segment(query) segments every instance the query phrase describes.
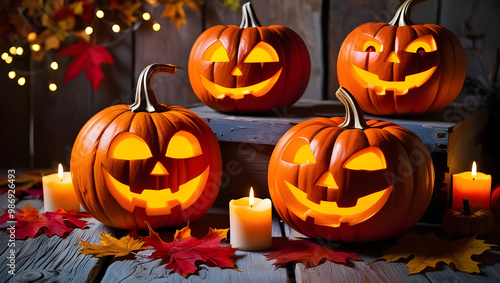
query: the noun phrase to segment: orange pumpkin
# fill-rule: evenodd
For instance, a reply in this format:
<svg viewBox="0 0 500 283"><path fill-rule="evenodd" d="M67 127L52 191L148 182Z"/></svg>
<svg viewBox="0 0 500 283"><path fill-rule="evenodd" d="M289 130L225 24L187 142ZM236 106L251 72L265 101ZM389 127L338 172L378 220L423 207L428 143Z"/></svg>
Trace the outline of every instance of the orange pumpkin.
<svg viewBox="0 0 500 283"><path fill-rule="evenodd" d="M500 223L500 185L499 185L495 187L492 192L490 202L490 208L494 215L498 223Z"/></svg>
<svg viewBox="0 0 500 283"><path fill-rule="evenodd" d="M373 114L382 115L419 114L435 111L444 108L456 98L462 88L466 73L466 59L464 50L456 36L449 30L441 26L433 24L413 25L409 19L407 14L415 1L407 0L402 4L389 24L383 23L366 23L356 28L346 37L339 51L337 69L339 84L351 90L355 96L363 111Z"/></svg>
<svg viewBox="0 0 500 283"><path fill-rule="evenodd" d="M373 120L365 121L355 99L347 90L340 88L336 95L346 106L346 117L316 118L300 123L286 132L276 145L270 160L268 175L268 183L271 197L276 210L285 222L298 231L310 237L320 237L328 240L350 242L366 242L386 239L400 234L416 223L424 213L432 197L434 178L433 166L430 154L424 144L413 132L392 123Z"/></svg>
<svg viewBox="0 0 500 283"><path fill-rule="evenodd" d="M194 113L182 107L158 104L150 85L151 76L159 72L175 73L177 67L170 65L153 64L145 68L139 77L135 103L131 105L117 105L109 107L96 114L83 126L73 146L71 161L71 168L74 186L80 202L87 212L106 225L126 229L146 229L145 220L153 227L167 227L183 225L200 217L211 207L217 195L220 186L222 165L220 150L216 138L208 125Z"/></svg>
<svg viewBox="0 0 500 283"><path fill-rule="evenodd" d="M488 209L475 206L471 207L467 198L464 198L463 203L463 207L448 209L444 213L442 221L442 226L445 232L452 236L461 237L466 237L477 236L477 238L484 238L490 234L494 227L495 223L495 218L492 212Z"/></svg>
<svg viewBox="0 0 500 283"><path fill-rule="evenodd" d="M301 97L308 83L310 74L310 60L307 48L299 35L290 29L280 25L261 27L249 3L245 3L242 8L242 22L240 27L232 25L226 26L218 25L210 28L201 34L192 47L189 59L189 76L192 88L199 99L208 106L218 111L225 112L263 112L281 108L291 105Z"/></svg>

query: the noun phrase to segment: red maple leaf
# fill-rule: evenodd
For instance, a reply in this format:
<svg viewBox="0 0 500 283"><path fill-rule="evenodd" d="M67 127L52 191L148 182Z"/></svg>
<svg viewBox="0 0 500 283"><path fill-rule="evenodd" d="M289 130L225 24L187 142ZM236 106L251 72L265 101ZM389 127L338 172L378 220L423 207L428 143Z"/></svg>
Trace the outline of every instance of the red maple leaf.
<svg viewBox="0 0 500 283"><path fill-rule="evenodd" d="M170 269L186 278L191 274L195 273L199 269L199 265L203 262L210 262L221 268L235 268L235 261L229 257L232 257L237 249L226 246L220 246L220 242L227 237L227 233L228 229L210 229L209 233L201 239L191 236L191 230L188 226L180 230L176 231L173 241L168 243L163 242L155 231L148 224L149 230L149 236L145 237L141 237L148 245L152 246L155 250L149 258L162 259L167 262L166 269Z"/></svg>
<svg viewBox="0 0 500 283"><path fill-rule="evenodd" d="M6 213L0 216L0 225L10 220L16 220L15 229L15 235L17 239L23 239L27 237L33 238L41 231L45 233L50 237L55 234L62 237L64 233L72 231L76 226L84 230L87 221L79 219L81 218L87 218L91 216L84 213L76 213L72 211L68 212L61 208L53 212L45 212L40 215L38 210L28 203L23 210L18 208L19 213L13 214L15 219L10 219L10 213Z"/></svg>
<svg viewBox="0 0 500 283"><path fill-rule="evenodd" d="M90 45L85 40L71 45L62 50L57 53L58 56L74 56L73 61L68 65L63 84L64 84L76 77L86 68L86 78L90 80L95 92L97 91L102 80L105 76L101 68L101 63L107 63L111 64L114 63L112 56L106 49L105 47L98 45Z"/></svg>
<svg viewBox="0 0 500 283"><path fill-rule="evenodd" d="M276 269L280 267L286 267L286 264L290 262L301 262L307 268L313 267L319 265L322 261L324 259L337 263L346 263L348 259L355 260L361 260L358 254L352 252L348 252L336 249L312 239L303 239L299 240L283 240L273 243L273 248L279 249L266 255L267 260L277 260L273 263Z"/></svg>

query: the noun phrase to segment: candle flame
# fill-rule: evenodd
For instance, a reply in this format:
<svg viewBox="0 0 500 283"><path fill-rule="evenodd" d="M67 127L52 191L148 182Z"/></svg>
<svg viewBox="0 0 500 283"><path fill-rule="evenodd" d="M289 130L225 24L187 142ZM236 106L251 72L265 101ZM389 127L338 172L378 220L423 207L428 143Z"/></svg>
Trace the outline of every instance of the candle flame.
<svg viewBox="0 0 500 283"><path fill-rule="evenodd" d="M475 178L477 173L476 164L475 160L473 163L471 172L472 178Z"/></svg>
<svg viewBox="0 0 500 283"><path fill-rule="evenodd" d="M58 176L61 181L63 180L64 174L63 168L61 162L58 167Z"/></svg>
<svg viewBox="0 0 500 283"><path fill-rule="evenodd" d="M254 203L254 193L253 188L252 186L250 190L249 203L250 207L253 207Z"/></svg>

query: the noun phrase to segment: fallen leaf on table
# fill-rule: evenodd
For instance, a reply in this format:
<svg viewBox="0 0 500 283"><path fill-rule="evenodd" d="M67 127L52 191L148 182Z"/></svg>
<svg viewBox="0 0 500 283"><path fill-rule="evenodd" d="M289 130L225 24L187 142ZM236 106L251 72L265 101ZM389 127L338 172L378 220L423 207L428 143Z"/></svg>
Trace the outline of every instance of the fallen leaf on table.
<svg viewBox="0 0 500 283"><path fill-rule="evenodd" d="M97 45L90 45L84 41L79 41L79 42L71 45L62 50L57 53L58 56L73 56L73 61L68 65L63 83L65 84L77 76L86 68L86 78L90 80L95 92L97 91L102 80L105 76L101 68L101 63L108 63L110 64L114 62L112 57L105 47Z"/></svg>
<svg viewBox="0 0 500 283"><path fill-rule="evenodd" d="M40 215L38 210L28 203L24 209L16 208L20 213L11 214L6 211L0 218L0 225L8 221L17 221L15 225L15 233L16 239L23 239L27 237L34 238L40 231L47 234L50 237L54 235L63 236L64 233L72 231L76 226L84 230L87 221L79 219L81 218L87 218L91 216L84 213L75 213L71 211L68 212L61 208L53 212L45 212Z"/></svg>
<svg viewBox="0 0 500 283"><path fill-rule="evenodd" d="M87 255L91 255L94 257L100 257L112 255L115 257L122 257L127 255L131 253L132 251L141 250L148 248L147 246L142 246L146 243L141 240L135 239L128 235L118 239L104 232L101 232L101 239L99 240L102 244L91 244L79 238L79 242L83 249L79 252Z"/></svg>
<svg viewBox="0 0 500 283"><path fill-rule="evenodd" d="M408 232L401 237L396 245L384 251L383 256L379 259L384 259L389 262L396 261L401 258L407 258L412 255L415 256L406 265L410 270L410 274L414 274L423 270L427 267L436 267L437 262L443 262L449 265L453 263L459 271L471 273L480 273L478 266L479 263L471 259L471 255L478 255L496 245L486 244L484 240L479 240L474 237L470 237L449 241L439 239L434 233L427 233L424 235Z"/></svg>
<svg viewBox="0 0 500 283"><path fill-rule="evenodd" d="M231 258L237 249L226 246L220 246L220 242L226 238L228 229L211 229L207 235L200 239L191 236L191 230L188 226L180 230L176 231L173 241L168 243L162 241L159 236L148 224L149 230L149 236L141 238L155 250L148 258L158 259L162 259L167 262L166 269L170 269L186 278L200 269L199 264L210 262L221 268L231 268L235 269L235 261Z"/></svg>
<svg viewBox="0 0 500 283"><path fill-rule="evenodd" d="M285 267L288 262L300 262L307 268L314 267L320 264L323 259L325 259L337 263L347 263L347 259L354 260L361 260L358 254L352 252L348 252L333 248L327 245L319 243L317 240L311 239L303 239L299 240L283 240L273 244L272 248L276 248L278 250L265 255L268 260L277 260L273 263L276 269L280 267Z"/></svg>

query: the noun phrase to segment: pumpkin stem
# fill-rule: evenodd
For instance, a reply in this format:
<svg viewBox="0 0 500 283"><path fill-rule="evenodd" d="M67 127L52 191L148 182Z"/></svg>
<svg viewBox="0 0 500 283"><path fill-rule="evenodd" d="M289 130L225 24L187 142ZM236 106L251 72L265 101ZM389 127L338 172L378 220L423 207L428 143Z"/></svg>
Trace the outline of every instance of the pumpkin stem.
<svg viewBox="0 0 500 283"><path fill-rule="evenodd" d="M155 96L154 92L151 86L151 78L156 74L160 72L168 73L172 74L176 72L176 66L168 64L151 64L144 69L141 73L138 80L135 98L135 102L128 108L133 112L162 112L166 111L167 107L158 103Z"/></svg>
<svg viewBox="0 0 500 283"><path fill-rule="evenodd" d="M242 20L240 26L240 28L256 27L261 27L261 25L255 14L250 2L248 2L242 5Z"/></svg>
<svg viewBox="0 0 500 283"><path fill-rule="evenodd" d="M344 122L338 126L340 127L338 128L359 129L363 130L369 127L367 125L360 107L359 105L353 96L346 88L340 87L336 93L337 98L344 104L346 112L346 116Z"/></svg>
<svg viewBox="0 0 500 283"><path fill-rule="evenodd" d="M463 201L464 211L464 215L471 215L471 211L469 202L468 198L464 198Z"/></svg>
<svg viewBox="0 0 500 283"><path fill-rule="evenodd" d="M402 26L413 25L413 23L410 18L411 10L414 5L425 0L406 0L398 9L395 14L394 18L387 24L394 26L398 26L398 27Z"/></svg>

